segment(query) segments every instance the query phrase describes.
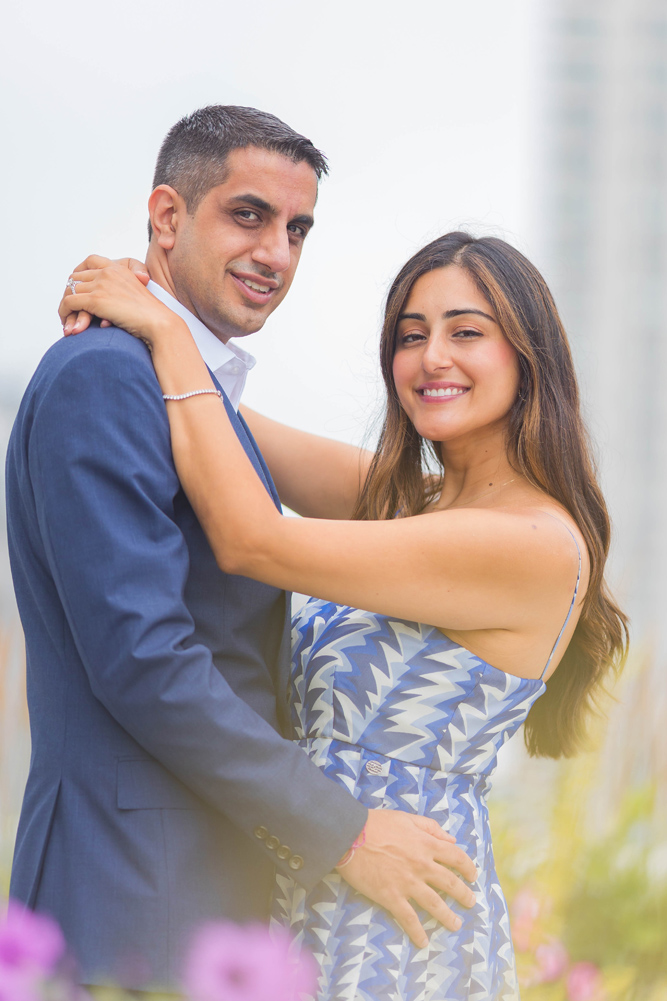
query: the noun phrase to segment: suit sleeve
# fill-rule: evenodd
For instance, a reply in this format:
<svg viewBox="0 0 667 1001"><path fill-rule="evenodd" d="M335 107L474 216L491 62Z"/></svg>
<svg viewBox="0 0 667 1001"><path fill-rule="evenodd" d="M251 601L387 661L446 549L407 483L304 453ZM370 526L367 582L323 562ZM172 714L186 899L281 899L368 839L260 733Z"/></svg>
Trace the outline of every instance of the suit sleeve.
<svg viewBox="0 0 667 1001"><path fill-rule="evenodd" d="M233 692L213 663L209 649L193 641L194 624L183 598L189 558L185 540L173 517L173 505L179 486L172 460L166 412L150 361L134 350L114 348L113 339L127 336L117 332L106 341L102 332L95 332L101 347L74 354L59 371L36 408L29 446L30 471L37 502L39 523L51 571L95 696L132 737L191 789L251 836L262 826L304 860L298 871L272 853L271 859L308 889L333 867L362 829L368 812L345 789L325 777L296 744L284 739Z"/></svg>

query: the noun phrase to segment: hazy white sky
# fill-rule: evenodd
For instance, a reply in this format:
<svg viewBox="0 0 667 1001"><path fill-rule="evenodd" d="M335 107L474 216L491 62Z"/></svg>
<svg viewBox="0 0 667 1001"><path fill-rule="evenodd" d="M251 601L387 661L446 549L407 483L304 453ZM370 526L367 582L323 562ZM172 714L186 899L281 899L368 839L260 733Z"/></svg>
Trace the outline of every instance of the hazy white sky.
<svg viewBox="0 0 667 1001"><path fill-rule="evenodd" d="M10 0L5 16L0 65L3 87L3 279L5 303L0 366L5 379L24 384L44 351L59 335L55 308L68 273L88 252L144 257L146 205L156 152L166 131L181 115L210 102L246 104L269 110L312 139L330 158L331 176L322 184L315 226L290 295L264 329L243 344L259 358L246 390L247 402L281 419L356 440L375 400L376 347L382 298L396 269L419 246L443 232L462 225L508 237L529 254L534 251L530 204L534 80L539 56L538 5L527 0L415 0L347 0L319 4L302 0L206 3L201 0L117 0L85 6L71 2Z"/></svg>

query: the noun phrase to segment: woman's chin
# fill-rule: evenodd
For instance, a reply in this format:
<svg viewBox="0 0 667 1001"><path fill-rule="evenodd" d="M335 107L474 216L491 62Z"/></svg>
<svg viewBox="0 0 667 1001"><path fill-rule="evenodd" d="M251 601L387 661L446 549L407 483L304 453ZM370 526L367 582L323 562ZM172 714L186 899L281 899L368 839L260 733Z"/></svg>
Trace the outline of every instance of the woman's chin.
<svg viewBox="0 0 667 1001"><path fill-rule="evenodd" d="M466 434L470 429L459 424L459 422L454 423L446 422L421 421L415 424L415 427L420 436L434 444L445 443Z"/></svg>

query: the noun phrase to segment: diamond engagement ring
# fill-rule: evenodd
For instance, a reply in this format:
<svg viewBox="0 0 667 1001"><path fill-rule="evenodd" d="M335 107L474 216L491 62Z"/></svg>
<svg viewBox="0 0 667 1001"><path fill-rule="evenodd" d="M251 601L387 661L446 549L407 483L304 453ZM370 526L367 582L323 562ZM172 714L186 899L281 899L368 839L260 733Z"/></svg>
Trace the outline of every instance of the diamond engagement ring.
<svg viewBox="0 0 667 1001"><path fill-rule="evenodd" d="M71 291L72 294L76 294L76 286L81 282L75 281L71 278L67 282L67 286Z"/></svg>

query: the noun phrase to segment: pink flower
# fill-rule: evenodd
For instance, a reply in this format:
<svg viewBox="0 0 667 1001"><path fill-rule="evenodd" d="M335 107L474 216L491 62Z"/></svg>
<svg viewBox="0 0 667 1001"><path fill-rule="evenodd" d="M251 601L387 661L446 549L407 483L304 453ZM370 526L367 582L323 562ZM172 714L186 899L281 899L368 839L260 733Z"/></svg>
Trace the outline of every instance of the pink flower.
<svg viewBox="0 0 667 1001"><path fill-rule="evenodd" d="M187 995L194 1001L297 1001L302 994L313 993L316 978L314 963L310 957L302 955L297 959L290 958L290 940L287 933L270 933L266 927L258 924L241 927L226 923L210 923L202 927L196 936L187 959L184 984Z"/></svg>
<svg viewBox="0 0 667 1001"><path fill-rule="evenodd" d="M537 983L550 983L559 980L564 974L569 964L569 955L562 943L552 938L549 942L539 945L535 951L535 955L538 967L537 978Z"/></svg>
<svg viewBox="0 0 667 1001"><path fill-rule="evenodd" d="M39 980L34 973L27 973L23 970L0 968L0 1001L41 1001L42 997Z"/></svg>
<svg viewBox="0 0 667 1001"><path fill-rule="evenodd" d="M512 919L511 924L513 941L517 950L526 951L530 949L532 942L534 928L541 909L541 901L529 888L523 888L517 893L512 902Z"/></svg>
<svg viewBox="0 0 667 1001"><path fill-rule="evenodd" d="M4 982L15 973L47 976L53 974L65 951L65 940L57 924L50 917L35 914L17 903L10 901L4 919L0 921L0 971L3 975Z"/></svg>
<svg viewBox="0 0 667 1001"><path fill-rule="evenodd" d="M601 972L595 964L588 962L578 962L572 966L568 974L566 983L568 1001L600 1001L603 997L603 985Z"/></svg>

